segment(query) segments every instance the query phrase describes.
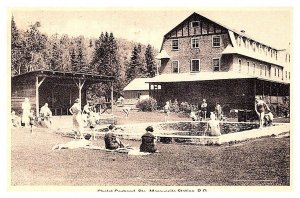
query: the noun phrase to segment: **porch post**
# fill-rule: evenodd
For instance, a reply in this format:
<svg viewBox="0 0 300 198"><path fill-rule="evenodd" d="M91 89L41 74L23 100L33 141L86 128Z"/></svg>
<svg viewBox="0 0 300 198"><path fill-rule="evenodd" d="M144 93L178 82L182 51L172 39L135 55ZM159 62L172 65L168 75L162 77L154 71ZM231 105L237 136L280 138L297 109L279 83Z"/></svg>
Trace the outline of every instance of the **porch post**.
<svg viewBox="0 0 300 198"><path fill-rule="evenodd" d="M35 101L36 105L36 116L39 116L39 88L41 84L42 84L46 77L43 77L41 81L39 83L39 79L37 75L36 77L35 88L36 99L36 103Z"/></svg>
<svg viewBox="0 0 300 198"><path fill-rule="evenodd" d="M79 83L77 85L77 82L73 79L78 88L79 94L79 105L81 109L81 97L82 93L81 95L82 87L83 87L86 80L82 81L84 82L80 81L83 79L79 79Z"/></svg>

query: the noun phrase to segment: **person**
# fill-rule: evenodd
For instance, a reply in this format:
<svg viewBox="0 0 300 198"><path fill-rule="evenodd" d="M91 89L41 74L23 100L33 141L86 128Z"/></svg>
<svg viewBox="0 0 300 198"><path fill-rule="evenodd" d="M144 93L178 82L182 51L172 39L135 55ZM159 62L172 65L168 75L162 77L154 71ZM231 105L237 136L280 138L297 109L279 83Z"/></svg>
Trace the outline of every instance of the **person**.
<svg viewBox="0 0 300 198"><path fill-rule="evenodd" d="M34 110L30 110L29 117L29 124L31 128L31 132L33 132L33 125L34 127L36 117L34 113Z"/></svg>
<svg viewBox="0 0 300 198"><path fill-rule="evenodd" d="M112 131L113 131L114 127L113 125L109 125L108 129L110 130L105 134L104 138L105 144L105 148L110 150L114 150L120 148L124 148L125 146L123 144L116 136Z"/></svg>
<svg viewBox="0 0 300 198"><path fill-rule="evenodd" d="M30 116L31 105L28 98L25 98L23 103L22 104L22 114L21 125L27 127L25 126L29 126L30 125L29 121L30 123L29 114Z"/></svg>
<svg viewBox="0 0 300 198"><path fill-rule="evenodd" d="M75 131L75 140L77 137L77 135L80 136L81 140L83 137L83 126L81 114L81 108L79 104L79 99L76 99L74 102L73 106L69 109L70 112L73 116L73 127Z"/></svg>
<svg viewBox="0 0 300 198"><path fill-rule="evenodd" d="M208 122L208 126L207 131L211 132L210 133L210 136L219 136L221 135L220 128L220 124L219 119L218 121L214 113L212 112L211 111L210 120Z"/></svg>
<svg viewBox="0 0 300 198"><path fill-rule="evenodd" d="M217 101L215 109L216 114L216 118L219 120L223 119L222 118L222 107L221 106Z"/></svg>
<svg viewBox="0 0 300 198"><path fill-rule="evenodd" d="M96 140L95 128L96 122L96 113L95 113L92 111L90 111L87 118L87 124L90 129L92 134L93 134L93 139Z"/></svg>
<svg viewBox="0 0 300 198"><path fill-rule="evenodd" d="M155 139L156 139L154 135L152 134L153 132L154 131L152 126L148 126L145 130L146 130L146 133L141 137L142 141L141 145L140 146L140 152L146 152L153 153L157 152L156 144L155 143Z"/></svg>
<svg viewBox="0 0 300 198"><path fill-rule="evenodd" d="M45 103L43 107L41 107L40 111L41 125L45 127L50 127L51 123L51 122L50 118L52 117L52 113L49 107L48 108L48 103Z"/></svg>
<svg viewBox="0 0 300 198"><path fill-rule="evenodd" d="M15 111L12 111L11 116L12 126L15 127L19 127L20 126L20 122L21 118L15 114Z"/></svg>
<svg viewBox="0 0 300 198"><path fill-rule="evenodd" d="M91 136L90 134L86 134L84 137L84 139L77 140L73 140L64 144L58 144L52 147L52 150L69 149L86 148L88 148L92 146L92 142L90 140Z"/></svg>
<svg viewBox="0 0 300 198"><path fill-rule="evenodd" d="M206 99L203 99L203 102L201 104L201 108L202 116L204 119L205 120L206 120L207 108L207 106Z"/></svg>
<svg viewBox="0 0 300 198"><path fill-rule="evenodd" d="M88 122L88 118L89 114L91 111L91 107L89 102L86 102L88 103L84 106L82 114L82 120L85 124L86 123Z"/></svg>
<svg viewBox="0 0 300 198"><path fill-rule="evenodd" d="M165 118L165 122L167 122L170 114L170 103L171 102L167 101L164 107Z"/></svg>
<svg viewBox="0 0 300 198"><path fill-rule="evenodd" d="M265 123L264 122L266 113L267 115L271 115L270 113L271 111L267 104L262 100L262 98L257 96L255 99L255 111L257 114L259 118L259 125L261 129L263 127ZM272 116L270 116L270 119L274 117Z"/></svg>
<svg viewBox="0 0 300 198"><path fill-rule="evenodd" d="M129 106L124 106L122 109L126 116L127 119L129 115L129 113L131 109Z"/></svg>
<svg viewBox="0 0 300 198"><path fill-rule="evenodd" d="M121 106L120 107L124 106L124 98L121 94L120 96L117 100L117 106Z"/></svg>
<svg viewBox="0 0 300 198"><path fill-rule="evenodd" d="M190 118L191 117L193 121L198 121L198 118L195 111L192 110L190 114Z"/></svg>

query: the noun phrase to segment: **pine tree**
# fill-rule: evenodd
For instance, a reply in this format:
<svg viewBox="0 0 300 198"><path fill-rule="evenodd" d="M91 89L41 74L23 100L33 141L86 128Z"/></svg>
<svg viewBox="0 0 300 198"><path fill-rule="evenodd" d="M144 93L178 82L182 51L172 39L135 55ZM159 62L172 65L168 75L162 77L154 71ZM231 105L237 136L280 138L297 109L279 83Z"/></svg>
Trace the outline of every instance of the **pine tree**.
<svg viewBox="0 0 300 198"><path fill-rule="evenodd" d="M138 55L139 57L139 50L137 46L134 46L128 67L126 71L126 78L127 84L131 82L132 80L136 78L138 70L139 64Z"/></svg>
<svg viewBox="0 0 300 198"><path fill-rule="evenodd" d="M25 67L26 62L25 58L25 54L26 50L25 47L25 43L22 37L21 33L18 29L14 20L14 18L12 15L11 24L11 74L14 75L21 74L22 70L22 67Z"/></svg>
<svg viewBox="0 0 300 198"><path fill-rule="evenodd" d="M154 57L153 52L151 45L148 44L148 45L145 52L145 59L147 71L147 75L145 76L152 78L150 77L154 77L156 73L156 66Z"/></svg>

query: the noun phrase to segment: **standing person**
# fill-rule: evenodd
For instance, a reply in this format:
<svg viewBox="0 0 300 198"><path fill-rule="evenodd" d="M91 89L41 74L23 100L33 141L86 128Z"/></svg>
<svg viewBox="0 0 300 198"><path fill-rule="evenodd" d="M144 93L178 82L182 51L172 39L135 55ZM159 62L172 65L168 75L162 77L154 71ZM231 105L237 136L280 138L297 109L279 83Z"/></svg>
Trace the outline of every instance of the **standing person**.
<svg viewBox="0 0 300 198"><path fill-rule="evenodd" d="M152 134L153 132L154 131L152 126L148 126L145 130L146 130L146 132L142 137L142 142L140 146L140 152L146 152L153 153L157 152L157 150L155 142L155 136Z"/></svg>
<svg viewBox="0 0 300 198"><path fill-rule="evenodd" d="M29 118L31 107L31 105L28 98L25 98L23 103L22 104L22 114L21 125L24 126L29 126L30 122L30 118Z"/></svg>
<svg viewBox="0 0 300 198"><path fill-rule="evenodd" d="M222 119L222 107L221 106L217 101L215 109L217 119L220 120Z"/></svg>
<svg viewBox="0 0 300 198"><path fill-rule="evenodd" d="M261 99L262 98L257 96L255 99L255 110L259 118L259 124L260 128L262 128L264 124L265 115L268 114L272 115L271 114L271 111L267 104ZM269 119L273 119L273 115L272 117Z"/></svg>
<svg viewBox="0 0 300 198"><path fill-rule="evenodd" d="M220 124L219 120L218 120L213 112L211 112L210 119L208 122L208 126L207 131L209 131L211 136L219 136L221 135L220 128Z"/></svg>
<svg viewBox="0 0 300 198"><path fill-rule="evenodd" d="M201 104L201 108L202 116L204 119L205 120L206 120L207 110L207 106L206 99L203 99L203 102Z"/></svg>
<svg viewBox="0 0 300 198"><path fill-rule="evenodd" d="M167 122L170 114L170 103L171 102L167 101L164 107L165 118L165 122Z"/></svg>
<svg viewBox="0 0 300 198"><path fill-rule="evenodd" d="M94 114L97 114L92 111L90 111L87 118L87 124L90 129L92 134L93 134L93 139L96 140L95 128L96 124L96 115Z"/></svg>
<svg viewBox="0 0 300 198"><path fill-rule="evenodd" d="M105 134L104 138L105 144L105 148L110 150L114 150L120 148L124 148L124 147L123 143L119 140L113 132L114 127L115 126L111 125L108 127L109 131Z"/></svg>
<svg viewBox="0 0 300 198"><path fill-rule="evenodd" d="M91 111L91 108L89 102L86 102L88 103L84 106L82 114L82 118L83 122L85 122L86 124L89 115Z"/></svg>
<svg viewBox="0 0 300 198"><path fill-rule="evenodd" d="M73 106L69 109L70 112L73 116L73 126L76 133L75 136L76 139L78 134L82 140L83 136L83 128L81 112L81 108L79 104L79 99L76 99L74 102Z"/></svg>
<svg viewBox="0 0 300 198"><path fill-rule="evenodd" d="M31 134L33 131L33 127L35 123L36 117L34 114L34 110L30 110L29 117L29 124L31 128Z"/></svg>

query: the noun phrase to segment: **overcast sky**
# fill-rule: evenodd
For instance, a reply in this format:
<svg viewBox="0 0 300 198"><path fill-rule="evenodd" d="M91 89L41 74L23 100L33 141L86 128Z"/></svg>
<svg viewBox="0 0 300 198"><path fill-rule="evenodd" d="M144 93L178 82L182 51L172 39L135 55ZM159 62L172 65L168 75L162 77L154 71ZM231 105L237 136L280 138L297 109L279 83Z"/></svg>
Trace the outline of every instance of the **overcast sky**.
<svg viewBox="0 0 300 198"><path fill-rule="evenodd" d="M40 21L42 26L39 30L50 35L55 33L62 34L67 34L75 36L80 35L87 37L98 37L103 31L113 32L115 37L119 37L140 42L146 44L150 44L158 49L160 48L163 36L165 34L174 27L194 12L202 14L207 17L237 30L245 30L247 34L259 40L278 48L286 48L291 41L292 23L292 11L286 8L245 10L237 9L204 9L196 8L185 9L181 8L176 10L168 9L127 9L123 8L113 9L75 10L69 9L61 10L37 9L33 10L19 9L12 9L11 13L14 17L18 28L27 29L30 24L34 24L36 21Z"/></svg>

